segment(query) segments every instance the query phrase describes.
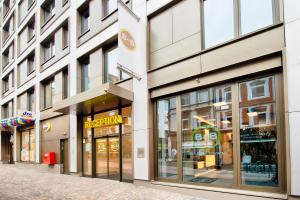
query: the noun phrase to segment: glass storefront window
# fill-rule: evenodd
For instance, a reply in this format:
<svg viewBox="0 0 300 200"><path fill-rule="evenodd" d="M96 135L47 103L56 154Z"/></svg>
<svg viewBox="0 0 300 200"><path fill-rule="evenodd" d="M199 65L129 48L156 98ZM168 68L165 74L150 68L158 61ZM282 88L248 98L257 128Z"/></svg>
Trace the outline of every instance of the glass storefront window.
<svg viewBox="0 0 300 200"><path fill-rule="evenodd" d="M34 129L31 129L27 130L21 131L21 136L20 134L21 140L21 161L26 162L34 162L35 160L35 134Z"/></svg>
<svg viewBox="0 0 300 200"><path fill-rule="evenodd" d="M122 173L123 179L129 180L133 180L133 175L132 156L132 122L131 113L132 109L131 107L127 107L122 109L123 124L122 125Z"/></svg>
<svg viewBox="0 0 300 200"><path fill-rule="evenodd" d="M222 87L212 88L195 92L192 92L182 95L181 102L186 102L182 106L181 110L182 114L182 149L183 181L193 183L200 183L230 186L233 184L233 142L232 119L231 90L231 86L220 86ZM185 99L189 99L189 103L187 103Z"/></svg>
<svg viewBox="0 0 300 200"><path fill-rule="evenodd" d="M277 137L276 126L277 128L276 117L276 109L274 77L269 77L262 79L257 79L253 81L244 82L239 84L239 90L240 100L239 104L240 110L240 148L241 170L241 180L242 184L247 185L264 186L277 187L278 183ZM260 85L260 89L253 89L252 87L253 83ZM260 98L247 98L250 97L255 97L258 93Z"/></svg>
<svg viewBox="0 0 300 200"><path fill-rule="evenodd" d="M240 5L241 25L241 35L246 34L262 28L273 24L273 0L240 0Z"/></svg>
<svg viewBox="0 0 300 200"><path fill-rule="evenodd" d="M87 176L92 176L92 129L90 128L84 128L83 131L83 171L84 169L83 174ZM87 121L91 121L91 117L84 117L83 119L83 123Z"/></svg>
<svg viewBox="0 0 300 200"><path fill-rule="evenodd" d="M275 84L281 79L271 76L242 81L180 94L175 97L161 99L156 102L156 142L157 168L156 179L173 179L172 181L203 185L222 186L232 188L255 188L259 187L272 191L279 191L280 181L279 171L282 164L279 159L279 152L283 151L278 144L282 136L279 131L278 103L275 90ZM177 155L179 151L181 156ZM178 117L177 113L181 113Z"/></svg>
<svg viewBox="0 0 300 200"><path fill-rule="evenodd" d="M221 43L225 42L234 38L234 9L233 0L206 0L208 1L204 1L204 20L205 48L208 48Z"/></svg>
<svg viewBox="0 0 300 200"><path fill-rule="evenodd" d="M119 133L119 126L117 125L111 125L109 126L105 126L97 128L94 128L94 137L98 137L110 135L118 135ZM112 110L108 112L105 112L97 114L94 115L94 119L99 119L111 116L118 115L118 110Z"/></svg>
<svg viewBox="0 0 300 200"><path fill-rule="evenodd" d="M158 101L157 106L157 120L158 144L157 148L158 166L158 177L162 178L177 179L178 177L178 173L177 150L177 144L176 111L176 98L167 99Z"/></svg>

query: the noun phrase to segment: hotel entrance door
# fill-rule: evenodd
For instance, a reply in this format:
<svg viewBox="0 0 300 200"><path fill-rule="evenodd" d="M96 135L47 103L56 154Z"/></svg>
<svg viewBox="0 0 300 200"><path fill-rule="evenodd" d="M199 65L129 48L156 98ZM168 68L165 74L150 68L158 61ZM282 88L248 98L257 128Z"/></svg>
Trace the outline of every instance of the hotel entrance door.
<svg viewBox="0 0 300 200"><path fill-rule="evenodd" d="M119 137L110 137L106 136L106 137L97 138L95 141L96 149L96 176L100 178L106 178L116 180L118 180L120 176L119 161L120 157L119 156Z"/></svg>

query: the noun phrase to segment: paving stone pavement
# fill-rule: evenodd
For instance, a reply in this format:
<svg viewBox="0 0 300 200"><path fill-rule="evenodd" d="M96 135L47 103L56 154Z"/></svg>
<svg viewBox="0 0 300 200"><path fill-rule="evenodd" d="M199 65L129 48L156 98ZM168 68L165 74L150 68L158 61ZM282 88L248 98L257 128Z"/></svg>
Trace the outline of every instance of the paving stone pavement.
<svg viewBox="0 0 300 200"><path fill-rule="evenodd" d="M157 189L150 188L143 186L137 186L133 184L101 179L80 177L42 172L36 171L32 169L26 169L18 167L15 165L4 165L0 164L0 200L124 200L201 200L194 197Z"/></svg>

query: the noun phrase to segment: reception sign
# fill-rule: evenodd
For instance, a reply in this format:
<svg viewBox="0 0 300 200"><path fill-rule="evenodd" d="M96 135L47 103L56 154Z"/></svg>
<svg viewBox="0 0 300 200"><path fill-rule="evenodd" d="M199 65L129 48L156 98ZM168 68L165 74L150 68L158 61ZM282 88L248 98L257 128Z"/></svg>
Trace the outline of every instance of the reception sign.
<svg viewBox="0 0 300 200"><path fill-rule="evenodd" d="M94 128L106 126L116 125L122 123L122 116L120 115L113 115L115 116L103 117L105 118L96 119L92 121L86 121L85 124L85 128Z"/></svg>

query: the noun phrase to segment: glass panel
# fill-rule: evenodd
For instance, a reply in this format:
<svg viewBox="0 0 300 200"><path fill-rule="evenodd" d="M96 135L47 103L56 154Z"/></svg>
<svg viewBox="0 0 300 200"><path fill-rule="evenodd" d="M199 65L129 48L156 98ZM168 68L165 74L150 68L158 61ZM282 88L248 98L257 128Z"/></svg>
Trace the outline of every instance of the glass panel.
<svg viewBox="0 0 300 200"><path fill-rule="evenodd" d="M158 166L158 177L163 178L178 179L178 173L177 150L177 140L176 111L176 107L171 109L171 102L176 102L176 98L167 99L158 101L157 106L157 122L158 144L157 148Z"/></svg>
<svg viewBox="0 0 300 200"><path fill-rule="evenodd" d="M103 17L104 17L108 15L117 9L117 0L103 0Z"/></svg>
<svg viewBox="0 0 300 200"><path fill-rule="evenodd" d="M205 44L205 48L207 48L227 41L234 38L234 21L233 0L208 0L204 1L204 12Z"/></svg>
<svg viewBox="0 0 300 200"><path fill-rule="evenodd" d="M89 60L85 60L82 64L81 72L82 74L82 80L81 84L82 84L81 88L82 92L85 91L87 91L89 89L90 81L91 73L90 75L91 69L91 67L89 63Z"/></svg>
<svg viewBox="0 0 300 200"><path fill-rule="evenodd" d="M29 152L30 158L28 159L32 162L36 161L35 160L35 136L34 129L31 129L30 132L30 138L29 142L30 148Z"/></svg>
<svg viewBox="0 0 300 200"><path fill-rule="evenodd" d="M182 148L183 170L183 181L191 183L202 183L214 185L231 186L233 183L233 141L232 118L231 86L219 86L221 87L211 88L203 91L187 93L181 96L185 99L190 99L189 104L182 104Z"/></svg>
<svg viewBox="0 0 300 200"><path fill-rule="evenodd" d="M119 81L121 77L120 76L120 70L117 69L117 62L118 50L117 46L115 46L105 51L104 56L105 63L106 75L106 82L114 82Z"/></svg>
<svg viewBox="0 0 300 200"><path fill-rule="evenodd" d="M96 173L97 177L107 177L108 173L107 152L108 154L107 143L107 138L103 138L105 139L97 139L96 142Z"/></svg>
<svg viewBox="0 0 300 200"><path fill-rule="evenodd" d="M92 174L92 129L88 129L84 128L83 131L83 171L84 175L88 175L91 176ZM84 117L83 119L83 123L87 121L91 121L91 117Z"/></svg>
<svg viewBox="0 0 300 200"><path fill-rule="evenodd" d="M108 138L109 161L108 165L109 167L109 178L112 179L118 180L119 178L119 139L118 137L114 137L112 138Z"/></svg>
<svg viewBox="0 0 300 200"><path fill-rule="evenodd" d="M96 128L94 128L94 137L98 137L110 135L117 134L119 134L119 125L113 125L109 126L105 126ZM105 112L94 115L94 119L102 119L106 117L117 115L118 115L118 110L111 110L113 111Z"/></svg>
<svg viewBox="0 0 300 200"><path fill-rule="evenodd" d="M123 124L122 125L122 172L123 174L122 175L123 179L131 180L133 179L132 164L132 128L131 107L127 107L122 109Z"/></svg>
<svg viewBox="0 0 300 200"><path fill-rule="evenodd" d="M272 1L274 0L240 0L240 4L241 6L240 10L241 14L241 33L244 34L255 31L256 30L267 26L273 24L273 10Z"/></svg>
<svg viewBox="0 0 300 200"><path fill-rule="evenodd" d="M30 148L29 144L30 146L29 139L29 131L24 131L22 132L21 133L21 161L30 161Z"/></svg>
<svg viewBox="0 0 300 200"><path fill-rule="evenodd" d="M247 93L252 90L246 88L251 86L250 82L244 82L239 84L239 90L240 100L239 104L240 108L240 143L241 175L241 180L242 184L247 185L264 186L277 187L278 185L277 135L276 130L277 126L276 121L276 107L274 87L274 77L263 78L258 80L266 80L267 87L265 87L270 95L264 98L256 99L247 99L248 94Z"/></svg>

